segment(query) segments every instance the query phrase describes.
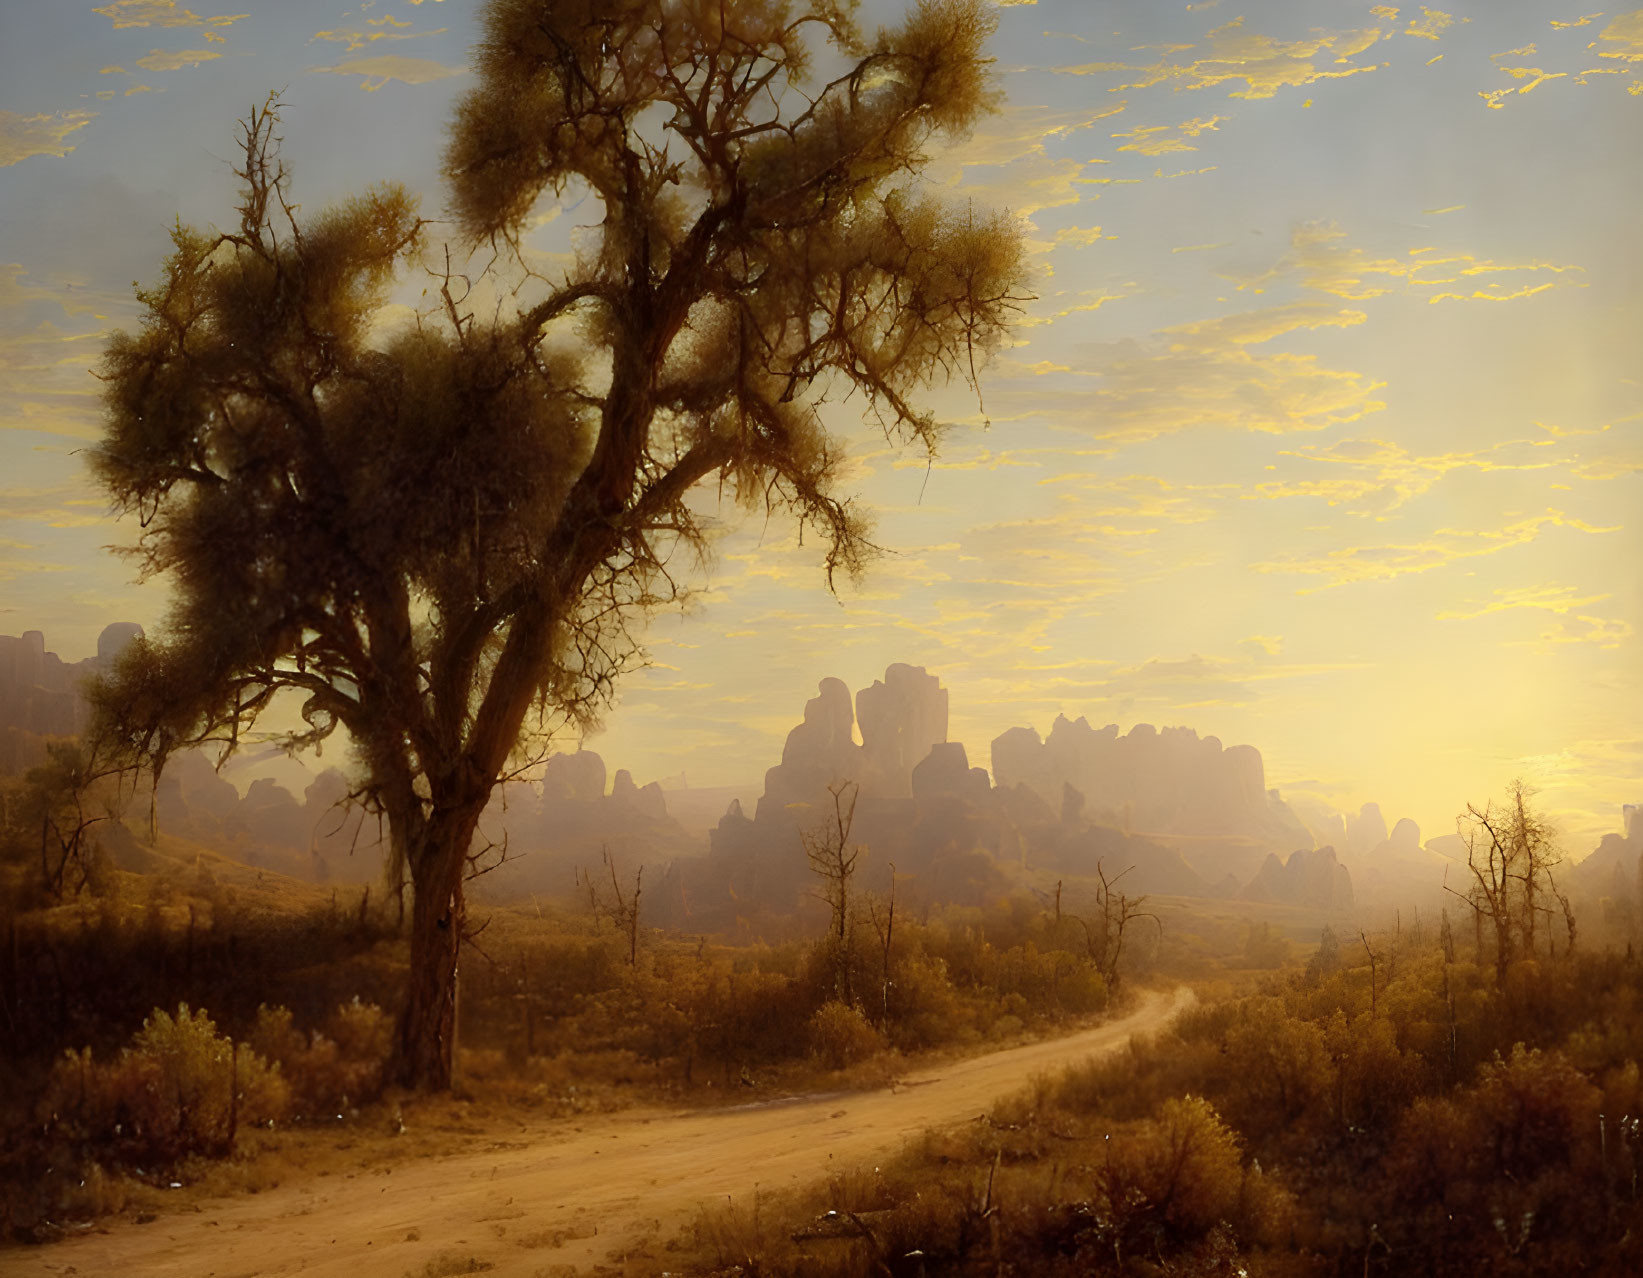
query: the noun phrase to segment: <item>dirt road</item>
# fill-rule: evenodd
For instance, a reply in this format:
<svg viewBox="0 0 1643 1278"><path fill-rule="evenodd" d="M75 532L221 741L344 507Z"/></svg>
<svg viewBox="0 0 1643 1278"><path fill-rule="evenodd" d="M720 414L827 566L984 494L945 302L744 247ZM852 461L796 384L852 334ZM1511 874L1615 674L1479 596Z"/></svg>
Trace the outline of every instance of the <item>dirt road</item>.
<svg viewBox="0 0 1643 1278"><path fill-rule="evenodd" d="M689 1222L705 1204L783 1189L892 1153L919 1131L973 1118L1038 1074L1123 1045L1132 1033L1158 1028L1193 997L1185 988L1170 995L1152 994L1123 1019L1059 1040L1036 1043L909 1075L894 1089L770 1102L735 1109L687 1112L634 1111L546 1125L511 1142L444 1157L286 1185L255 1195L204 1202L201 1209L140 1224L122 1222L65 1242L0 1255L0 1265L11 1278L69 1274L90 1278L263 1278L301 1273L319 1278L419 1277L425 1272L468 1272L438 1263L473 1257L498 1278L563 1275L632 1255Z"/></svg>

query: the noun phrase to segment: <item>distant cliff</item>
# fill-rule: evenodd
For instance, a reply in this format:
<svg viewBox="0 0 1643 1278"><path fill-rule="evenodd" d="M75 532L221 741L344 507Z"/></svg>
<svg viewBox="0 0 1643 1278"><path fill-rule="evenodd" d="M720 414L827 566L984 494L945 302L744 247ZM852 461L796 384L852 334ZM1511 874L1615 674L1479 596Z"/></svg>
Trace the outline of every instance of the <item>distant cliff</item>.
<svg viewBox="0 0 1643 1278"><path fill-rule="evenodd" d="M1264 783L1264 767L1260 752L1248 744L1224 748L1216 737L1200 737L1193 729L1139 724L1121 736L1115 724L1096 730L1083 717L1073 721L1058 715L1046 740L1030 727L1011 728L992 742L993 778L1002 789L1024 784L1053 806L1063 803L1068 786L1082 798L1087 815L1099 822L1137 833L1244 837L1292 847L1312 844L1304 827Z"/></svg>
<svg viewBox="0 0 1643 1278"><path fill-rule="evenodd" d="M119 621L104 628L99 637L97 655L78 662L65 662L46 648L44 632L32 629L19 636L0 636L0 776L20 774L44 761L44 739L75 735L86 727L87 707L79 691L81 683L110 664L129 641L143 634L139 624Z"/></svg>

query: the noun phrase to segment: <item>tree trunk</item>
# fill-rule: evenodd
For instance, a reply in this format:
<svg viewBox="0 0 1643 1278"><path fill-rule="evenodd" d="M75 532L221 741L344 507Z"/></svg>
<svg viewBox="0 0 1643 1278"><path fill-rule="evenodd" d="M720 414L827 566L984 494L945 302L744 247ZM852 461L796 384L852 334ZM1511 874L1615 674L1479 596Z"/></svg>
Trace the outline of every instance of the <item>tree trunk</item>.
<svg viewBox="0 0 1643 1278"><path fill-rule="evenodd" d="M393 1074L403 1086L425 1091L445 1091L452 1087L456 1029L458 963L465 919L464 880L468 850L478 815L477 806L471 814L437 813L426 828L420 845L410 848L409 864L413 888L410 967L406 1002L399 1021Z"/></svg>

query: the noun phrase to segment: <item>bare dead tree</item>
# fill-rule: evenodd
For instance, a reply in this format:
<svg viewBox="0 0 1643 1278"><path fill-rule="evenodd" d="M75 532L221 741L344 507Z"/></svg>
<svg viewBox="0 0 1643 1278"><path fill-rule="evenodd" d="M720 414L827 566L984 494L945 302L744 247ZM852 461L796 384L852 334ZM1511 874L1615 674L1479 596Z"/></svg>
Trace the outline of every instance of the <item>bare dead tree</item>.
<svg viewBox="0 0 1643 1278"><path fill-rule="evenodd" d="M1360 928L1360 938L1369 960L1371 976L1371 1014L1372 1018L1376 1015L1378 1008L1377 981L1377 968L1381 956L1371 947L1365 931Z"/></svg>
<svg viewBox="0 0 1643 1278"><path fill-rule="evenodd" d="M1130 866L1109 880L1102 862L1098 861L1097 870L1096 914L1093 921L1087 917L1070 913L1062 915L1060 909L1060 884L1056 896L1057 916L1071 918L1079 924L1084 936L1087 954L1097 967L1110 990L1116 990L1120 980L1119 967L1127 932L1131 924L1140 919L1150 919L1162 931L1162 925L1156 914L1142 908L1147 900L1147 896L1131 897L1116 890L1118 882L1135 867Z"/></svg>
<svg viewBox="0 0 1643 1278"><path fill-rule="evenodd" d="M830 908L829 944L832 949L836 991L844 1002L852 1001L849 947L850 897L852 882L863 847L850 841L860 785L853 781L836 781L827 788L833 807L832 815L813 829L799 832L810 869L822 880L820 897Z"/></svg>
<svg viewBox="0 0 1643 1278"><path fill-rule="evenodd" d="M1458 823L1469 847L1468 866L1474 882L1465 894L1445 884L1446 890L1465 901L1474 914L1481 963L1485 930L1493 934L1496 983L1501 985L1514 958L1535 953L1537 915L1550 912L1536 901L1542 890L1551 890L1551 869L1562 860L1549 825L1528 806L1529 788L1521 781L1513 781L1506 804L1486 803L1482 809L1470 804ZM1566 921L1572 923L1572 913L1565 905Z"/></svg>
<svg viewBox="0 0 1643 1278"><path fill-rule="evenodd" d="M615 863L607 847L602 847L602 859L610 881L610 896L606 898L596 885L592 873L580 868L576 875L588 891L591 908L596 918L602 916L608 918L628 942L627 961L630 967L636 967L643 865L637 867L630 891L624 893Z"/></svg>
<svg viewBox="0 0 1643 1278"><path fill-rule="evenodd" d="M888 897L882 904L876 899L870 897L868 903L869 916L879 940L881 963L881 1009L882 1025L888 1026L890 1018L891 959L896 908L896 883L895 866L893 862L889 865L890 885Z"/></svg>
<svg viewBox="0 0 1643 1278"><path fill-rule="evenodd" d="M1558 888L1549 870L1547 876L1549 890L1560 907L1566 930L1566 955L1572 955L1575 947L1577 930L1576 918L1568 895Z"/></svg>

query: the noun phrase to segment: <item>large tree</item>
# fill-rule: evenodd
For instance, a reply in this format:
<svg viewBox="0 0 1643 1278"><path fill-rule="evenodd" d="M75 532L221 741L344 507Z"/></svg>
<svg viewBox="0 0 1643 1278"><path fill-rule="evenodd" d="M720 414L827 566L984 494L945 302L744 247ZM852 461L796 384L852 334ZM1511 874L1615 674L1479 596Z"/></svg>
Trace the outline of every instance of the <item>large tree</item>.
<svg viewBox="0 0 1643 1278"><path fill-rule="evenodd" d="M702 511L716 492L787 512L818 538L827 573L858 571L872 550L863 523L837 485L842 452L817 411L827 395L858 390L888 435L933 449L942 428L915 400L934 380L973 375L1021 298L1021 241L1008 218L940 205L914 187L931 143L963 137L996 97L984 45L993 23L985 0L920 0L901 26L864 37L845 0L490 0L474 62L478 83L459 103L445 160L458 261L491 259L483 280L439 270L435 305L413 325L385 335L377 321L387 289L432 256L412 198L385 187L311 218L293 204L272 108L245 120L238 226L203 233L179 226L159 283L137 294L147 311L142 330L114 338L106 356L108 425L94 464L119 509L141 517L140 563L174 583L174 609L161 639L137 646L98 698L126 743L151 757L206 739L235 743L282 694L297 693L305 726L285 736L291 748L317 747L339 726L353 743L362 797L387 817L393 864L413 885L410 986L397 1037L398 1076L409 1085L449 1084L465 877L480 814L526 738L557 714L584 721L597 714L638 649L633 623L679 591L669 565L703 544ZM603 217L562 279L544 279L521 242L542 200L591 194Z"/></svg>

